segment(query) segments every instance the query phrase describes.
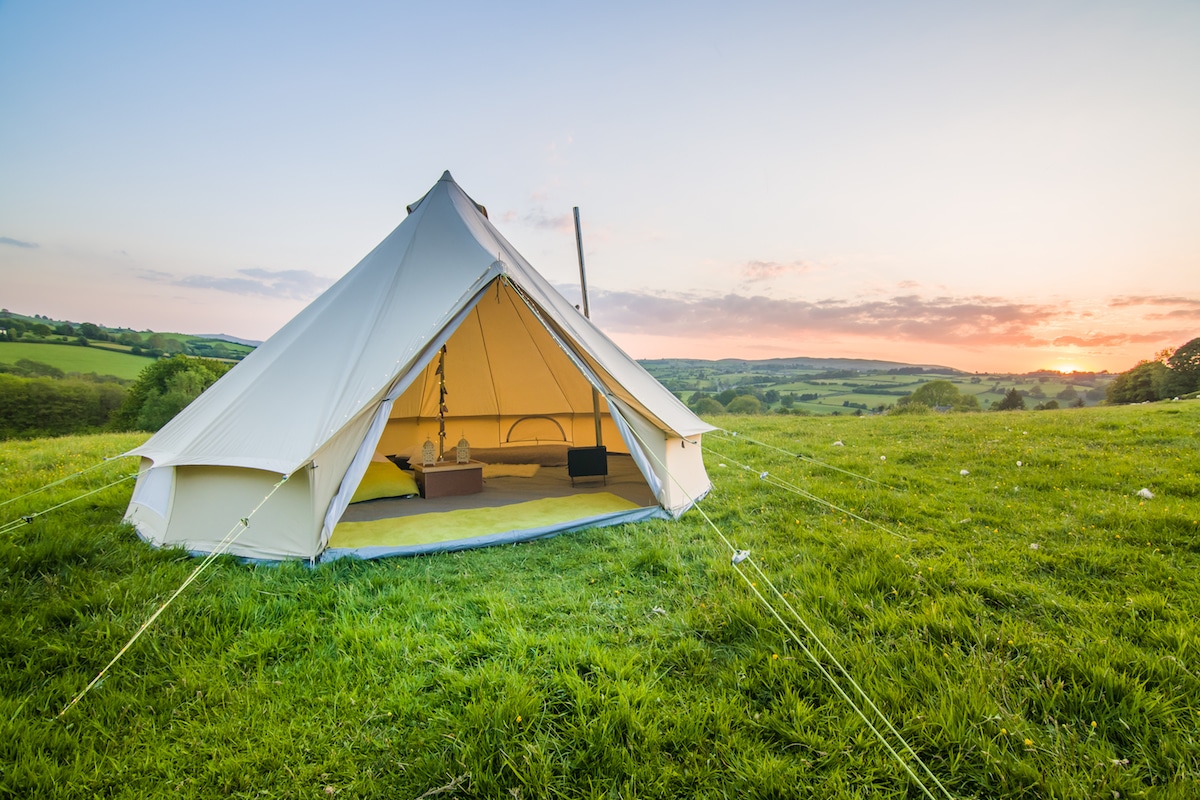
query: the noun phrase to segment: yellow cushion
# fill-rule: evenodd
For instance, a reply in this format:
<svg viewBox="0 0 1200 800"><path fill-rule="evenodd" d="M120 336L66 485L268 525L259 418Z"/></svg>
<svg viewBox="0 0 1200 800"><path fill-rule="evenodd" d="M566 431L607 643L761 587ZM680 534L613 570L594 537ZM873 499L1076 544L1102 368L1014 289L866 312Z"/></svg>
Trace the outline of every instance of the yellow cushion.
<svg viewBox="0 0 1200 800"><path fill-rule="evenodd" d="M351 504L380 498L416 495L419 491L414 478L410 473L403 471L390 462L371 462L352 498Z"/></svg>

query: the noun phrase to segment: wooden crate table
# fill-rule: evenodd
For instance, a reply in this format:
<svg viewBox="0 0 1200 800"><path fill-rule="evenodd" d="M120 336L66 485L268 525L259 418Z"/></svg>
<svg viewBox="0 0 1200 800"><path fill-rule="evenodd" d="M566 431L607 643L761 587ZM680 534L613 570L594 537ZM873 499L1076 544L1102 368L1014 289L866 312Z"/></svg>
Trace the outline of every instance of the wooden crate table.
<svg viewBox="0 0 1200 800"><path fill-rule="evenodd" d="M463 464L448 461L438 462L431 465L411 464L421 496L425 498L465 495L483 492L482 462L472 460Z"/></svg>

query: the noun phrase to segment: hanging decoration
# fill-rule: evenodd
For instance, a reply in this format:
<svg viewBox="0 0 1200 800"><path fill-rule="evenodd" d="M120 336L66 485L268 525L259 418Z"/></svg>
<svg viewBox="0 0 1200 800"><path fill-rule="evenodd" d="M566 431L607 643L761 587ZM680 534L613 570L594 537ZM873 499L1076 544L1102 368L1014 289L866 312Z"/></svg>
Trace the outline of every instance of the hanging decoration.
<svg viewBox="0 0 1200 800"><path fill-rule="evenodd" d="M439 462L445 460L445 444L446 440L445 421L445 415L448 410L445 401L447 393L445 378L445 359L447 348L443 345L439 354L439 361L436 373L439 379L439 395L438 418L439 424L437 458Z"/></svg>

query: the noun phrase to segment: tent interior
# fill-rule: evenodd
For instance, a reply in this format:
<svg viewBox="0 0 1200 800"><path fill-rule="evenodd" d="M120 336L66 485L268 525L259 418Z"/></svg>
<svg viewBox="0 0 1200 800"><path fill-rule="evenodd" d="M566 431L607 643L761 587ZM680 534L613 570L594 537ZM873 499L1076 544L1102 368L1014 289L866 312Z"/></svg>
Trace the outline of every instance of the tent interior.
<svg viewBox="0 0 1200 800"><path fill-rule="evenodd" d="M332 533L327 556L353 549L358 556L427 548L448 542L465 547L513 530L550 532L648 517L661 512L653 490L636 464L602 393L596 393L575 360L581 360L615 398L647 419L655 418L595 362L565 344L570 339L508 280L499 277L490 284L447 339L444 346L396 397L374 450L367 476L418 464L427 441L442 460L454 462L460 438L469 442L471 462L482 462L482 491L443 497L414 496L411 482L401 496L384 496L349 504ZM574 479L567 473L568 448L596 446L598 436L607 450L607 475Z"/></svg>

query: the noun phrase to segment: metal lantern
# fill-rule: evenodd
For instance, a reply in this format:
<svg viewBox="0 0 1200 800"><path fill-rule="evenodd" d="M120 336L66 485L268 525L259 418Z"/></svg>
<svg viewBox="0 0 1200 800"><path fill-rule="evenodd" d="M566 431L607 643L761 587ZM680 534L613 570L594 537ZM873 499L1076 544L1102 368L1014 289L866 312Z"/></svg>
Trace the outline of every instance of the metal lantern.
<svg viewBox="0 0 1200 800"><path fill-rule="evenodd" d="M436 458L435 447L431 440L428 437L422 448L422 465L432 465L436 463Z"/></svg>
<svg viewBox="0 0 1200 800"><path fill-rule="evenodd" d="M458 464L465 464L470 462L470 446L465 436L458 441L456 459Z"/></svg>

